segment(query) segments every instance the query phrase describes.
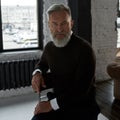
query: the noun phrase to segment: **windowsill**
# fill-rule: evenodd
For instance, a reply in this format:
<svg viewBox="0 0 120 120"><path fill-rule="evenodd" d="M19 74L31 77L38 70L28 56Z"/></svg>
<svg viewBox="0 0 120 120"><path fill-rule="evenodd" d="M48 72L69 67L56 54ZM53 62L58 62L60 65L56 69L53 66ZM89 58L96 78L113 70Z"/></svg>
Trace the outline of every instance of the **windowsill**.
<svg viewBox="0 0 120 120"><path fill-rule="evenodd" d="M26 50L28 51L24 50L26 51L16 51L6 52L0 53L0 61L5 61L16 60L20 59L18 60L23 59L27 59L36 58L40 58L42 53L42 50Z"/></svg>
<svg viewBox="0 0 120 120"><path fill-rule="evenodd" d="M23 53L27 53L34 52L38 52L39 51L39 52L43 50L18 50L20 51L11 51L1 52L0 56L2 54L15 54L18 53L16 54Z"/></svg>

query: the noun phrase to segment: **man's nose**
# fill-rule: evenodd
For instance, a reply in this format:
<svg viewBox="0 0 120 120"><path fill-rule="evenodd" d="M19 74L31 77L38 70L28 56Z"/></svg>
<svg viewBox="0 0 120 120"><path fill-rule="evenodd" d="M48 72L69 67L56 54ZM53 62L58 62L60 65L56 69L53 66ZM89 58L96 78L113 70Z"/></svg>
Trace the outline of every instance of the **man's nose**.
<svg viewBox="0 0 120 120"><path fill-rule="evenodd" d="M57 25L57 30L58 32L62 32L63 30L63 26L61 25Z"/></svg>

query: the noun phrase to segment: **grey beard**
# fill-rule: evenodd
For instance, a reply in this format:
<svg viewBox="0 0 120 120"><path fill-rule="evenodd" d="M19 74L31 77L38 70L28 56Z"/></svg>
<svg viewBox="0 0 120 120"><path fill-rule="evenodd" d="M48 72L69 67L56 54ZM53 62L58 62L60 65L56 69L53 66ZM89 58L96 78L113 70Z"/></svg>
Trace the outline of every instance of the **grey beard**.
<svg viewBox="0 0 120 120"><path fill-rule="evenodd" d="M54 39L52 35L52 38L53 42L56 47L65 47L69 41L71 36L71 33L68 33L66 37L64 39L60 40L59 40L55 38Z"/></svg>

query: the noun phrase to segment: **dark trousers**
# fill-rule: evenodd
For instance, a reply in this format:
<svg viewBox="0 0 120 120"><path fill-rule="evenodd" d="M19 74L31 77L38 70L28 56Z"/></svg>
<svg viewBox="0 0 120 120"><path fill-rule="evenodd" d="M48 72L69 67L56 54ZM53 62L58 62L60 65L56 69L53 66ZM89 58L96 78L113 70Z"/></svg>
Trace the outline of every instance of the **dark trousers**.
<svg viewBox="0 0 120 120"><path fill-rule="evenodd" d="M79 113L75 112L68 112L70 113L66 112L62 112L59 110L55 111L52 111L47 113L43 113L33 116L32 120L67 120L71 119L76 120L97 120L98 114L88 113L83 113L77 112Z"/></svg>

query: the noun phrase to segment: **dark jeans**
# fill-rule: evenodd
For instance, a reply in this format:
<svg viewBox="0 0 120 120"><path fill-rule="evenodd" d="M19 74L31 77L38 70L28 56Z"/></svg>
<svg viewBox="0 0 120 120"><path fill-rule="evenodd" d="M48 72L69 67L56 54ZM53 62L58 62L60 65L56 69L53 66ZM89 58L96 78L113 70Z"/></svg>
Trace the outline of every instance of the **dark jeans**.
<svg viewBox="0 0 120 120"><path fill-rule="evenodd" d="M86 113L80 113L82 114L78 113L77 115L77 112L72 113L74 112L65 113L58 110L56 111L52 111L48 113L43 113L33 116L32 120L67 120L71 119L76 120L97 120L98 114Z"/></svg>

